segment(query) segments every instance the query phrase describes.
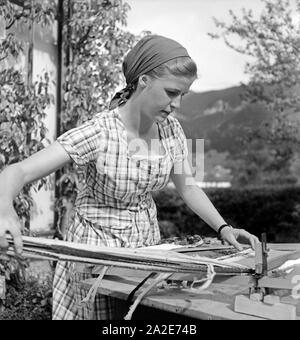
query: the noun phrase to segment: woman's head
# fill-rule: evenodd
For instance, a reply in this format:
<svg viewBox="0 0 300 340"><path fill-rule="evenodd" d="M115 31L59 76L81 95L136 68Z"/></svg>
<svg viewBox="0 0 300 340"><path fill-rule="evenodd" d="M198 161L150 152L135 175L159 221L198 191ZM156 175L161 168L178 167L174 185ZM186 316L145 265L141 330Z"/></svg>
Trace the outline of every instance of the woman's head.
<svg viewBox="0 0 300 340"><path fill-rule="evenodd" d="M150 77L156 78L160 78L165 76L169 74L175 76L182 77L193 78L197 77L197 67L194 61L188 56L184 56L182 57L178 57L170 60L166 62L161 65L156 67L152 70L147 73Z"/></svg>
<svg viewBox="0 0 300 340"><path fill-rule="evenodd" d="M147 74L141 75L138 79L136 93L133 95L138 98L143 115L148 116L151 120L160 121L164 120L169 114L179 109L181 104L182 98L189 91L190 87L196 78L196 76L194 72L195 68L191 67L188 69L181 64L173 61L172 62L168 62L166 67L165 63Z"/></svg>
<svg viewBox="0 0 300 340"><path fill-rule="evenodd" d="M123 64L123 72L126 79L127 85L123 90L116 94L111 103L110 107L113 108L122 104L128 100L133 93L137 90L143 89L143 87L155 84L157 85L157 81L161 80L165 81L169 77L173 82L177 79L185 80L185 85L181 84L182 89L185 90L187 85L195 80L197 76L197 67L195 63L191 58L185 48L177 42L168 38L156 35L151 35L145 37L138 42L125 57Z"/></svg>

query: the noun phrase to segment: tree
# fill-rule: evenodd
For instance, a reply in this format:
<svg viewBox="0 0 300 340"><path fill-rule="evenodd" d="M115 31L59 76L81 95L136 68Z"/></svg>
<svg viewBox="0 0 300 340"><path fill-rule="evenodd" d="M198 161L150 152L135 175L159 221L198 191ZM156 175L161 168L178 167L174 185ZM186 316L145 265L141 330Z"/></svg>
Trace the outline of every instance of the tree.
<svg viewBox="0 0 300 340"><path fill-rule="evenodd" d="M0 171L10 164L21 161L29 156L45 147L48 142L46 137L47 129L44 122L47 107L53 102L53 97L49 90L50 78L47 73L41 74L36 81L32 79L32 70L33 32L35 24L39 24L43 27L49 26L54 22L55 0L47 0L40 3L32 0L28 1L16 1L0 0L0 20L4 29L0 34L0 163ZM36 182L26 185L13 202L16 211L23 226L22 234L30 234L30 213L34 203L32 196L32 189L37 191L48 182L45 178ZM17 259L0 259L0 276L4 275L6 279L18 284L23 272L24 264ZM19 39L16 33L18 29L29 33L29 45L27 53L28 62L27 73L22 70L18 64L20 59L25 53L25 43Z"/></svg>
<svg viewBox="0 0 300 340"><path fill-rule="evenodd" d="M124 55L135 41L135 36L121 29L126 25L126 16L129 6L121 0L103 0L99 1L91 0L0 0L0 29L4 21L5 31L0 33L0 171L7 165L20 161L43 148L48 142L46 135L47 130L44 121L47 106L53 102L53 97L49 91L50 76L46 73L39 76L39 81L33 81L32 76L33 29L35 24L46 26L51 30L55 19L62 24L65 37L63 42L64 54L65 65L62 90L63 94L63 102L61 116L57 117L60 123L57 130L62 133L88 119L105 107L121 81L121 62ZM73 166L68 166L60 173L58 184L61 188L56 206L60 216L68 216L58 220L55 226L58 231L57 236L62 236L64 229L64 223L68 218L77 189L84 180ZM38 190L46 183L45 179L25 186L20 194L14 201L14 205L19 216L24 222L26 233L30 231L30 214L31 208L34 204L31 193L32 188ZM29 32L30 39L28 51L28 71L25 75L17 65L18 58L25 52L24 43L17 38L16 27ZM5 274L7 279L16 275L18 279L21 273L17 269L22 267L18 260L0 260L0 275Z"/></svg>
<svg viewBox="0 0 300 340"><path fill-rule="evenodd" d="M64 63L62 78L62 103L58 118L57 132L60 134L91 118L107 106L111 97L121 83L122 77L121 66L124 55L136 41L136 36L124 30L129 5L121 0L45 0L28 0L24 1L12 0L0 0L0 18L4 18L6 28L0 43L0 60L1 64L0 83L1 98L0 111L0 168L21 160L44 147L46 141L46 128L43 122L45 115L45 109L53 99L48 90L50 79L48 74L41 75L38 82L32 83L32 58L33 42L31 38L28 51L28 71L27 76L15 67L17 58L24 52L24 43L17 38L15 27L32 33L35 24L40 24L52 30L55 19L62 25L62 55ZM56 208L59 216L55 224L59 232L62 228L64 211L71 209L78 187L83 184L84 178L75 166L70 165L58 173ZM30 208L33 204L30 192L33 184L25 187L17 200L18 204L18 213L24 216L29 228L30 214ZM46 181L40 181L37 185Z"/></svg>
<svg viewBox="0 0 300 340"><path fill-rule="evenodd" d="M229 11L231 18L231 22L227 24L215 18L214 19L217 28L220 32L216 34L209 34L213 39L222 38L230 48L249 57L249 61L245 64L245 73L249 75L249 82L241 85L245 88L244 99L249 102L257 102L262 103L273 113L271 120L250 131L246 139L248 146L243 152L236 156L232 171L238 174L238 183L267 183L272 184L279 181L288 183L297 181L290 173L290 168L294 155L298 148L300 140L300 98L299 94L300 84L300 24L298 19L300 12L300 1L278 0L262 0L263 9L259 16L255 17L252 10L242 9L242 14L239 18L233 11Z"/></svg>
<svg viewBox="0 0 300 340"><path fill-rule="evenodd" d="M271 185L294 184L298 181L295 175L296 171L292 171L292 166L296 167L292 162L293 150L288 145L282 144L281 147L274 147L271 145L267 145L260 140L253 140L250 144L246 142L243 143L243 147L241 151L233 156L226 164L232 171L232 187L253 187Z"/></svg>
<svg viewBox="0 0 300 340"><path fill-rule="evenodd" d="M245 88L245 99L252 102L258 101L264 103L274 114L274 119L266 127L268 131L268 138L274 141L290 141L299 144L299 118L300 98L299 94L300 82L300 24L298 19L300 12L300 0L294 0L292 5L289 0L262 0L264 7L259 17L255 18L252 10L242 9L242 14L240 18L230 10L231 23L227 24L215 18L215 23L220 32L216 34L208 34L213 38L222 38L229 47L238 52L250 57L245 67L245 71L251 78L247 85L243 84Z"/></svg>
<svg viewBox="0 0 300 340"><path fill-rule="evenodd" d="M0 41L0 94L1 98L0 105L0 170L10 164L20 161L43 148L47 142L46 134L47 130L43 120L46 114L45 109L53 102L53 97L49 92L49 75L46 73L41 75L37 81L32 81L31 73L29 68L27 75L23 73L17 65L18 60L24 52L24 43L17 38L16 32L15 28L20 27L25 30L32 31L34 22L45 26L51 24L54 19L54 12L52 9L54 2L51 0L46 1L41 5L32 1L24 1L21 7L7 0L0 0L0 17L4 18L5 30ZM26 185L14 201L14 205L19 216L24 223L25 229L28 232L30 228L30 209L33 205L31 190L33 188L37 190L47 181L42 180L37 183ZM29 46L29 52L32 47L32 40ZM29 53L29 63L31 62Z"/></svg>
<svg viewBox="0 0 300 340"><path fill-rule="evenodd" d="M213 181L211 182L218 181L231 181L232 179L232 175L230 170L226 168L226 167L228 160L229 153L228 151L224 152L219 152L214 149L210 149L205 155L205 163L204 161L205 169L205 181Z"/></svg>
<svg viewBox="0 0 300 340"><path fill-rule="evenodd" d="M108 106L109 101L116 89L120 84L122 80L122 62L125 54L136 40L134 35L124 30L126 23L127 13L130 8L129 5L121 0L105 0L92 2L87 0L79 1L65 1L63 34L64 38L65 64L66 68L64 78L63 93L64 91L61 133L93 117L95 113L99 112Z"/></svg>
<svg viewBox="0 0 300 340"><path fill-rule="evenodd" d="M122 61L126 53L139 38L125 30L127 22L127 13L130 9L129 5L121 0L113 0L91 1L86 0L74 1L64 1L63 30L64 73L62 91L62 108L61 123L58 129L60 134L82 123L107 108L110 100L122 82ZM58 214L56 223L58 236L62 237L66 226L72 218L73 203L80 187L84 182L84 175L76 165L72 164L62 170L58 176L59 194L56 206Z"/></svg>

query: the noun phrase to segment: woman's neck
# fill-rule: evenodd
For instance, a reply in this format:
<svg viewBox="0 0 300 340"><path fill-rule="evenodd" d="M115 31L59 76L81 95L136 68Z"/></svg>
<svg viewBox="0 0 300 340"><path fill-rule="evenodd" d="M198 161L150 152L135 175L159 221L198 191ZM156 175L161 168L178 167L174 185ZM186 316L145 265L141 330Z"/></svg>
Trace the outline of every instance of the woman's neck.
<svg viewBox="0 0 300 340"><path fill-rule="evenodd" d="M154 121L149 118L145 115L143 115L140 104L136 101L135 101L130 98L125 104L118 108L120 114L124 125L129 131L137 135L137 137L147 136L152 129Z"/></svg>

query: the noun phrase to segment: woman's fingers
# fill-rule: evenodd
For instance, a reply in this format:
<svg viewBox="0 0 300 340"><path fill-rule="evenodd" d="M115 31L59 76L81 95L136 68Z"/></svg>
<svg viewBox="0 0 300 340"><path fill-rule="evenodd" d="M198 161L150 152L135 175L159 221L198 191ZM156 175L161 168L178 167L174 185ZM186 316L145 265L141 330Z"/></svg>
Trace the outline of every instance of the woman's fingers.
<svg viewBox="0 0 300 340"><path fill-rule="evenodd" d="M242 251L243 249L242 245L238 242L233 231L235 229L231 228L225 228L221 231L221 235L223 239L224 240L236 248L237 250Z"/></svg>
<svg viewBox="0 0 300 340"><path fill-rule="evenodd" d="M251 245L251 247L254 251L255 249L256 244L260 243L259 239L255 236L253 235L252 235L251 236L251 240L250 238Z"/></svg>
<svg viewBox="0 0 300 340"><path fill-rule="evenodd" d="M7 240L5 236L6 235L0 235L0 251L6 251L8 249L9 245Z"/></svg>
<svg viewBox="0 0 300 340"><path fill-rule="evenodd" d="M238 251L242 251L243 249L242 245L237 241L233 234L231 234L230 236L229 234L228 242L235 247Z"/></svg>
<svg viewBox="0 0 300 340"><path fill-rule="evenodd" d="M3 223L0 227L0 251L4 251L6 252L9 246L9 243L7 239L8 233L12 236L14 244L14 246L16 254L21 255L22 251L23 245L21 230L21 225L18 219L12 218L7 222Z"/></svg>
<svg viewBox="0 0 300 340"><path fill-rule="evenodd" d="M258 242L259 244L259 239L254 235L250 234L250 233L243 229L229 228L224 228L221 233L222 233L222 238L229 243L234 246L237 250L242 251L243 249L242 245L237 241L239 241L250 244L252 249L255 250L255 246Z"/></svg>
<svg viewBox="0 0 300 340"><path fill-rule="evenodd" d="M16 227L15 227L11 229L10 232L12 236L14 241L14 245L16 254L20 255L22 254L23 246L22 236L20 228Z"/></svg>
<svg viewBox="0 0 300 340"><path fill-rule="evenodd" d="M236 239L242 240L244 242L248 242L246 243L250 244L252 249L255 250L255 246L258 242L259 244L259 239L254 235L250 233L243 229L234 229L234 232Z"/></svg>

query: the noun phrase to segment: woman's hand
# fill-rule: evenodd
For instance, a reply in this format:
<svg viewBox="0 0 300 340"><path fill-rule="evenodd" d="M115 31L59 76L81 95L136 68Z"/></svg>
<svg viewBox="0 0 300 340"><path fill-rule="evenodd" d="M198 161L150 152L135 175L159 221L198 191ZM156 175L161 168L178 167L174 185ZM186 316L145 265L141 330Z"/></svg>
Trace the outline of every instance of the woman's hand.
<svg viewBox="0 0 300 340"><path fill-rule="evenodd" d="M8 248L7 233L11 234L14 240L15 250L18 255L21 255L22 247L21 224L12 204L13 200L26 184L31 183L48 175L72 161L71 158L63 146L56 141L45 149L43 149L20 162L7 166L0 174L0 203L0 251Z"/></svg>
<svg viewBox="0 0 300 340"><path fill-rule="evenodd" d="M243 249L242 245L238 242L246 243L250 244L252 249L255 250L255 244L260 242L258 238L254 235L250 234L250 233L243 229L239 229L231 227L224 227L221 231L220 235L222 239L230 244L236 248L237 250L242 251Z"/></svg>
<svg viewBox="0 0 300 340"><path fill-rule="evenodd" d="M0 251L7 251L9 245L6 237L8 232L13 237L15 249L16 254L21 255L22 251L22 241L21 228L21 224L17 215L12 205L3 204L0 208Z"/></svg>

